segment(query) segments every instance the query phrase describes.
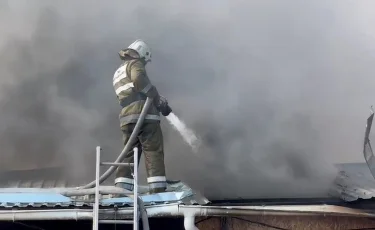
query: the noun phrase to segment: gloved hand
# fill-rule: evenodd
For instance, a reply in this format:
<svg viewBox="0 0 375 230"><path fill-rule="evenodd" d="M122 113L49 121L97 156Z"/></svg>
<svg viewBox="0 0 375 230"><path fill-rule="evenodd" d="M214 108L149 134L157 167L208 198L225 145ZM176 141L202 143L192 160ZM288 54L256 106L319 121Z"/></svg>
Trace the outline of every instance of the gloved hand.
<svg viewBox="0 0 375 230"><path fill-rule="evenodd" d="M172 111L171 107L168 104L168 102L166 98L162 97L160 97L159 106L158 104L158 109L162 114L164 116L168 116Z"/></svg>

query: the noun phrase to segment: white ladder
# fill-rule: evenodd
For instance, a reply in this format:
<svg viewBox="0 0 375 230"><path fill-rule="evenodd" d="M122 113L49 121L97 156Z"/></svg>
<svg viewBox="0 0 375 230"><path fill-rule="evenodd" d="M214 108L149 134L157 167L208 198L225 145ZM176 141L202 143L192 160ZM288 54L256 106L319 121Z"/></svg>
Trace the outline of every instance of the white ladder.
<svg viewBox="0 0 375 230"><path fill-rule="evenodd" d="M99 223L108 224L133 224L133 230L139 230L138 223L139 219L138 198L139 200L138 193L138 148L136 147L133 149L134 153L134 163L126 163L104 162L100 162L100 151L101 149L99 145L96 149L96 176L95 197L95 201L93 211L93 230L99 230ZM123 166L132 167L133 165L134 170L133 177L134 181L133 198L133 220L99 220L99 189L100 167L101 165L112 166ZM146 220L148 226L148 219L147 221Z"/></svg>

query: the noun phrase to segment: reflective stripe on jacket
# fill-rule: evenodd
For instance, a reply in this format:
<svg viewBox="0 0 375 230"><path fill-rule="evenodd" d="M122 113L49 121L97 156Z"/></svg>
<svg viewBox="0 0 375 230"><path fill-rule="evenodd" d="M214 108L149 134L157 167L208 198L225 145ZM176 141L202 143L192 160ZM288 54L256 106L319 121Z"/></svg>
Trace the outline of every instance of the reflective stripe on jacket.
<svg viewBox="0 0 375 230"><path fill-rule="evenodd" d="M146 100L147 96L154 98L155 101L159 100L159 96L157 90L151 83L148 77L146 72L144 63L139 59L133 59L124 62L116 71L113 77L113 86L118 99L122 109L119 116L121 127L127 124L132 123L136 123L139 117ZM154 103L150 108L145 118L145 122L160 122L160 114L157 109Z"/></svg>

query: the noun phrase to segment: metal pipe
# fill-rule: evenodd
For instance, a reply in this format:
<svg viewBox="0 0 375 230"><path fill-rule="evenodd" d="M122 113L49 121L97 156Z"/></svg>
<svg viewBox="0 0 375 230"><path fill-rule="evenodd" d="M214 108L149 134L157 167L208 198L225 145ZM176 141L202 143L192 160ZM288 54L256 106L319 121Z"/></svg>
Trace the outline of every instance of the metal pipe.
<svg viewBox="0 0 375 230"><path fill-rule="evenodd" d="M110 162L102 162L101 165L106 166L134 166L134 164L132 163L116 163L112 162L114 163Z"/></svg>
<svg viewBox="0 0 375 230"><path fill-rule="evenodd" d="M152 103L153 99L154 98L151 98L147 97L146 101L139 118L129 139L122 151L114 163L118 163L122 162L132 146L136 138L137 137L146 115ZM99 178L99 183L101 183L107 179L116 169L118 167L114 166L112 166ZM80 189L84 189L91 188L95 186L95 181L93 181L83 186L79 187Z"/></svg>
<svg viewBox="0 0 375 230"><path fill-rule="evenodd" d="M301 205L279 206L228 206L224 207L216 206L189 206L174 204L170 205L150 206L146 208L148 217L169 217L198 216L249 216L253 215L298 216L336 216L359 217L375 217L375 213L368 212L365 210L361 210L331 205ZM75 209L71 210L67 209L61 209L59 210L6 210L0 211L0 221L42 220L92 220L93 216L92 209ZM105 216L109 216L113 218L116 215L126 216L129 217L133 216L133 208L124 208L116 211L111 209L103 209L99 210L99 213Z"/></svg>
<svg viewBox="0 0 375 230"><path fill-rule="evenodd" d="M134 187L133 209L134 213L133 218L134 223L133 224L133 230L138 230L138 225L139 221L138 214L138 149L136 146L133 150L134 154L134 173L133 177L134 181Z"/></svg>
<svg viewBox="0 0 375 230"><path fill-rule="evenodd" d="M188 215L188 214L184 216L184 226L185 230L200 230L196 227L195 222L195 216L193 215Z"/></svg>
<svg viewBox="0 0 375 230"><path fill-rule="evenodd" d="M73 196L94 195L95 193L95 188L84 189L72 188L74 187L70 188L4 188L0 189L0 194L5 193L57 193L66 196ZM133 193L121 188L113 186L100 186L99 189L100 194L128 194L132 195ZM143 191L148 191L148 186L139 186L139 188Z"/></svg>
<svg viewBox="0 0 375 230"><path fill-rule="evenodd" d="M93 218L93 230L98 230L99 222L98 224L99 216L99 179L98 181L100 174L100 148L99 145L96 149L96 171L95 180L96 184L95 191L95 200Z"/></svg>
<svg viewBox="0 0 375 230"><path fill-rule="evenodd" d="M279 216L298 215L313 215L311 216L321 215L328 216L326 215L344 216L367 217L375 217L375 213L369 213L364 210L354 209L340 206L330 205L281 205L277 206L230 206L226 207L218 206L208 207L200 206L196 207L192 206L180 206L179 211L183 213L192 213L196 216L223 216L230 215L228 216L239 215L275 215Z"/></svg>
<svg viewBox="0 0 375 230"><path fill-rule="evenodd" d="M75 196L94 195L95 193L95 188L91 188L93 189L76 189L66 190L58 192L59 193L62 195L67 196ZM99 194L106 195L111 194L128 195L132 195L132 192L129 191L118 187L102 188L100 186L99 190Z"/></svg>
<svg viewBox="0 0 375 230"><path fill-rule="evenodd" d="M83 220L92 220L93 216L92 210L82 210L77 209L73 210L28 210L26 211L18 210L0 211L0 221L10 221L31 220L76 220L74 221Z"/></svg>
<svg viewBox="0 0 375 230"><path fill-rule="evenodd" d="M329 215L338 216L367 217L375 217L375 213L367 212L366 210L362 210L332 205L291 205L287 206L285 205L263 206L212 206L178 205L166 205L162 206L151 206L147 208L148 217L159 217L182 216L188 215L197 216L218 216L263 215L288 216L290 215L305 216L318 216L320 215L325 216Z"/></svg>

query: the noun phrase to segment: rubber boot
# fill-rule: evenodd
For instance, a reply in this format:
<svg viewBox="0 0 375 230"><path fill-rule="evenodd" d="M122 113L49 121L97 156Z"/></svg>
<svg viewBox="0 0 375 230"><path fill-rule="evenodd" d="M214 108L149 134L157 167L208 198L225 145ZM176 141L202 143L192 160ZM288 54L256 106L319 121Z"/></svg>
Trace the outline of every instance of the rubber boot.
<svg viewBox="0 0 375 230"><path fill-rule="evenodd" d="M123 183L119 182L120 183L116 183L115 186L116 187L118 187L124 189L124 190L129 191L130 194L133 190L134 189L129 190L128 184ZM127 195L123 194L125 195L119 194L113 194L112 197L115 198L123 197L127 197Z"/></svg>
<svg viewBox="0 0 375 230"><path fill-rule="evenodd" d="M179 180L167 180L167 184L176 184L182 182Z"/></svg>
<svg viewBox="0 0 375 230"><path fill-rule="evenodd" d="M149 189L149 194L151 194L162 193L166 191L166 188L151 188L153 189Z"/></svg>

